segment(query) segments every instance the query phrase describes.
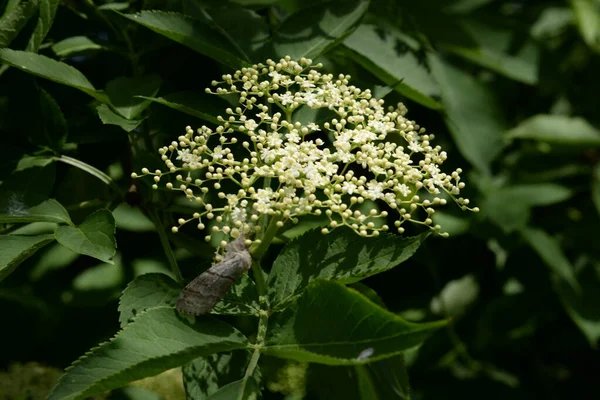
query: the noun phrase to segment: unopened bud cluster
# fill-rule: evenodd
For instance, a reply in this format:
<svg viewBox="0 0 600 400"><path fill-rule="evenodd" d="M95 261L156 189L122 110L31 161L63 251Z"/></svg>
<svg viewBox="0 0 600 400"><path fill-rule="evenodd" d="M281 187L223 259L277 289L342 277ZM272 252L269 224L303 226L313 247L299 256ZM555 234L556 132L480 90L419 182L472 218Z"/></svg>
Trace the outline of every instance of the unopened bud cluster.
<svg viewBox="0 0 600 400"><path fill-rule="evenodd" d="M365 210L364 204L385 203L382 208L398 213L393 224L398 233L403 233L405 222L422 224L436 230L441 229L431 221L436 207L446 204L446 198L451 198L464 209L468 209L469 200L458 196L465 185L461 180L461 169L448 173L442 171L441 166L448 156L439 146L432 146L433 134L425 134L425 129L404 117L407 111L403 103L384 109L384 101L372 97L371 92L350 85L350 76L323 74L316 70L322 66L306 58L296 62L287 57L278 62L270 61L245 68L211 83L215 88L206 92L218 95L238 95L239 106L225 109L225 116L218 116L219 125L212 129L204 125L196 131L188 126L184 135L158 151L168 170L152 172L143 168L143 175L154 175L154 189L165 175L172 173L175 177L164 185L168 189L181 191L186 197L200 205L202 211L194 214L191 219L179 219L179 225L195 220L199 229L205 229L211 219L210 233L223 232L230 237L237 237L242 233L248 238L259 240L268 220L282 228L287 221L297 222L299 216L308 214L326 216L329 221L324 233L336 227L347 226L363 236L376 236L392 227L374 222L387 219L388 212L373 208ZM328 115L325 121L315 120L316 113Z"/></svg>

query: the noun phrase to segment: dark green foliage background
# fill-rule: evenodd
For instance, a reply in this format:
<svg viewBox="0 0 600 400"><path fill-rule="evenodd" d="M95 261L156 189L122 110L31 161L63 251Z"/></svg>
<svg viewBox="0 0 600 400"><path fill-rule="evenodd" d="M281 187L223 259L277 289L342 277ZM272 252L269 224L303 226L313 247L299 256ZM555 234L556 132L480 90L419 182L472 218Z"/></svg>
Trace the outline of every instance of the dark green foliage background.
<svg viewBox="0 0 600 400"><path fill-rule="evenodd" d="M409 321L426 322L452 317L451 323L431 336L420 349L406 354L411 390L390 373L403 367L397 358L375 362L370 369L311 365L307 374L307 398L522 399L594 398L600 367L600 255L598 241L600 201L600 101L600 2L596 0L546 1L542 2L478 0L373 1L261 0L132 0L128 1L3 1L0 13L20 7L22 24L0 19L0 49L0 78L0 214L7 214L14 193L25 193L25 205L53 197L67 209L74 224L78 226L98 208L115 209L117 253L115 265L103 264L89 256L74 256L53 242L27 259L0 283L0 370L15 362L33 361L62 368L119 330L118 299L125 286L141 272L169 271L168 262L152 223L140 211L151 216L160 200L159 221L168 228L179 214L190 211L174 196L155 197L147 181L130 180L132 171L160 166L155 149L183 133L186 125L197 127L215 115L213 99L168 96L182 92L201 94L211 81L248 63L293 53L317 58L327 72L351 74L355 85L384 93L386 103L405 102L410 117L436 135L436 140L449 154L447 169L461 167L471 203L482 211L475 215L451 206L435 216L451 238L429 237L414 257L395 268L373 276L351 286ZM15 60L13 50L34 52L76 67L98 90L86 90L28 74L32 70ZM144 10L171 11L191 15L196 33L183 38L149 29L125 16ZM191 229L169 238L181 252L177 256L185 278L191 279L213 254L200 233ZM101 120L97 109L109 97L114 105L123 86L129 84L133 93L157 99L128 120L108 108ZM115 182L112 187L76 166L58 162L14 172L23 156L70 156L107 174ZM48 32L40 33L39 22L54 5L58 7ZM240 317L225 317L248 335L255 325ZM27 221L3 220L2 233L10 233ZM260 371L265 379L275 379L280 360ZM282 246L276 245L266 257L272 262ZM45 233L47 227L29 226L30 233ZM111 255L81 252L106 261ZM263 398L284 398L265 389ZM316 226L309 220L299 225L304 230ZM87 36L74 44L63 40ZM110 81L135 77L140 81ZM315 39L317 47L304 43Z"/></svg>

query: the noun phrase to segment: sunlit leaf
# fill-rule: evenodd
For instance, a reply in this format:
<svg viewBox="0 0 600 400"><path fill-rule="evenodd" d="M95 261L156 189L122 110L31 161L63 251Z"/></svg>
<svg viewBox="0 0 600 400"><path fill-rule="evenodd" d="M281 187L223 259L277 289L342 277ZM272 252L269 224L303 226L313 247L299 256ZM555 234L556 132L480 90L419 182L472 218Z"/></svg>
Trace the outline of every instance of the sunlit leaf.
<svg viewBox="0 0 600 400"><path fill-rule="evenodd" d="M420 344L434 331L445 325L445 321L417 324L408 322L396 315L376 305L362 295L336 282L321 280L314 280L296 302L284 311L271 318L265 353L283 358L334 365L353 365L371 362L394 356Z"/></svg>
<svg viewBox="0 0 600 400"><path fill-rule="evenodd" d="M225 323L206 317L193 325L179 317L176 311L170 308L156 308L141 314L130 324L112 339L93 349L69 367L48 398L54 400L83 399L93 394L120 387L131 381L154 375L185 363L202 356L247 347L247 340L241 333Z"/></svg>
<svg viewBox="0 0 600 400"><path fill-rule="evenodd" d="M267 282L268 292L272 307L276 309L300 293L314 279L332 279L344 283L352 283L390 269L405 261L412 256L427 237L429 232L413 237L403 238L388 234L382 234L376 238L364 238L349 229L339 229L327 235L321 235L318 230L310 230L286 246L275 261Z"/></svg>
<svg viewBox="0 0 600 400"><path fill-rule="evenodd" d="M87 255L108 263L112 263L112 258L116 252L115 231L115 223L111 212L105 209L101 209L91 214L77 227L67 226L61 226L56 229L55 234L56 240L64 246L77 253Z"/></svg>
<svg viewBox="0 0 600 400"><path fill-rule="evenodd" d="M600 146L600 131L588 123L585 119L578 117L571 117L560 115L535 115L522 122L514 128L507 132L508 138L529 139L543 141L549 143L568 145L591 146Z"/></svg>
<svg viewBox="0 0 600 400"><path fill-rule="evenodd" d="M31 236L19 235L0 235L0 282L13 272L17 266L40 249L54 240L53 235L44 235Z"/></svg>
<svg viewBox="0 0 600 400"><path fill-rule="evenodd" d="M52 45L52 49L58 57L64 58L85 52L92 51L97 51L105 49L105 47L93 41L85 36L74 36L62 40Z"/></svg>

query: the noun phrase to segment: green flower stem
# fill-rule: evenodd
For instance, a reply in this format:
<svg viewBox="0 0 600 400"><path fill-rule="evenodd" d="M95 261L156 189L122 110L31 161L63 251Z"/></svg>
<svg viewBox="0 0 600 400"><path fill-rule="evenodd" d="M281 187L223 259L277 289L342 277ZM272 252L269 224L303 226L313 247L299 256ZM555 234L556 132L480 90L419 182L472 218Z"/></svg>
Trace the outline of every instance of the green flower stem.
<svg viewBox="0 0 600 400"><path fill-rule="evenodd" d="M261 306L256 342L253 347L254 347L254 351L245 373L245 378L251 377L255 370L263 348L265 343L266 335L267 331L269 314L267 310L263 310Z"/></svg>
<svg viewBox="0 0 600 400"><path fill-rule="evenodd" d="M80 160L70 157L64 155L60 155L62 156L53 157L54 160L62 162L71 165L80 169L94 176L113 189L122 199L123 193L121 189L112 178L103 172L96 168Z"/></svg>
<svg viewBox="0 0 600 400"><path fill-rule="evenodd" d="M159 235L160 241L168 260L170 266L176 281L182 284L184 280L179 268L173 251L171 247L163 224L160 218L154 209L150 208L148 213L150 217L157 229Z"/></svg>
<svg viewBox="0 0 600 400"><path fill-rule="evenodd" d="M274 238L277 232L278 228L277 223L281 220L282 216L274 215L269 222L268 226L264 232L261 238L261 243L255 248L251 250L251 254L255 260L260 260L264 255L270 244Z"/></svg>

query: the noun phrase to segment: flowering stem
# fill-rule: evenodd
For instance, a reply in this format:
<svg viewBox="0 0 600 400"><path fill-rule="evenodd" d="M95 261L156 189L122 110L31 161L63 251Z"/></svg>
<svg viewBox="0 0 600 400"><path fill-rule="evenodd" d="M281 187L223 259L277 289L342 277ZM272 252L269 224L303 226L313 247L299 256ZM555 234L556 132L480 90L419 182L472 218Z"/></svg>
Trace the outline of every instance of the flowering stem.
<svg viewBox="0 0 600 400"><path fill-rule="evenodd" d="M281 216L277 215L273 215L270 220L268 226L264 232L263 236L261 237L261 241L258 247L257 247L251 252L254 259L259 260L261 259L268 248L274 237L278 229L277 223L281 220Z"/></svg>
<svg viewBox="0 0 600 400"><path fill-rule="evenodd" d="M178 283L184 283L183 277L178 266L174 253L171 247L166 233L164 227L160 218L154 209L150 208L149 211L149 215L155 226L156 226L160 241L172 271L175 278Z"/></svg>

